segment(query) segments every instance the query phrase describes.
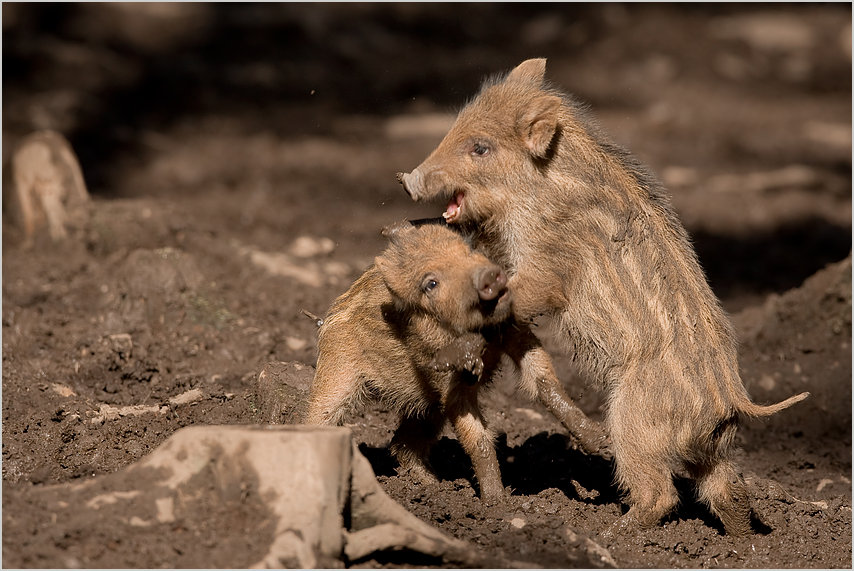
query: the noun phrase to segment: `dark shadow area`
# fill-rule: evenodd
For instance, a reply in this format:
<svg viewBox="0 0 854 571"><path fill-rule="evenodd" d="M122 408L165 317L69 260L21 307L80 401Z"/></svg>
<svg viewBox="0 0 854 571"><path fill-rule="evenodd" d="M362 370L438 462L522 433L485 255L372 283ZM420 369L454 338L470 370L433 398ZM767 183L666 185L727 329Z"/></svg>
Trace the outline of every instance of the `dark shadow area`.
<svg viewBox="0 0 854 571"><path fill-rule="evenodd" d="M547 489L553 488L558 489L568 497L596 504L604 504L619 501L620 494L615 485L613 464L599 457L586 454L572 447L569 438L560 434L539 433L529 438L518 447L507 447L506 436L502 434L498 439L498 454L505 486L512 488L514 494L525 495L535 495ZM580 497L578 489L574 481L590 495L586 498Z"/></svg>
<svg viewBox="0 0 854 571"><path fill-rule="evenodd" d="M74 4L28 4L4 9L4 15L15 22L3 28L3 102L40 90L55 89L58 97L73 95L71 103L76 107L73 128L65 132L79 156L93 191L110 195L111 170L117 157L132 156L142 150L141 135L148 131L158 132L188 117L224 113L239 118L246 130L287 132L287 136L328 134L331 116L343 113L393 114L417 100L448 109L457 108L474 92L486 74L510 67L530 49L515 41L520 25L555 10L534 4L457 4L452 9L442 4L301 4L208 3L196 5L194 13L174 15L174 20L197 18L184 24L187 31L164 29L158 41L157 16L144 11L137 15ZM563 18L589 22L590 34L596 34L596 9L584 4L559 8ZM99 27L127 28L130 38L102 31ZM4 128L14 128L16 120L4 105ZM150 28L152 38L147 43L133 38Z"/></svg>
<svg viewBox="0 0 854 571"><path fill-rule="evenodd" d="M638 14L662 10L654 5L601 6L597 4L477 3L440 4L422 3L205 3L137 11L96 4L22 4L4 5L3 54L4 131L27 133L34 127L26 116L27 95L55 93L54 100L42 101L49 113L72 117L67 130L58 125L75 147L94 192L109 195L117 158L131 156L145 150L142 134L165 129L185 118L223 113L236 117L247 130L270 130L291 136L329 134L331 117L340 114L395 114L416 105L448 111L460 108L488 75L508 69L526 57L570 58L582 54ZM693 19L748 11L745 5L697 5L680 6L679 12ZM595 106L619 103L626 94L603 95L577 84L578 95ZM636 58L630 46L613 45L613 57ZM710 70L692 64L693 72ZM565 25L569 33L555 33Z"/></svg>
<svg viewBox="0 0 854 571"><path fill-rule="evenodd" d="M775 530L763 522L755 512L751 514L751 527L754 532L761 535L768 535Z"/></svg>
<svg viewBox="0 0 854 571"><path fill-rule="evenodd" d="M686 478L675 477L674 482L679 498L679 502L675 510L667 517L665 521L673 521L697 519L701 520L705 526L714 529L721 535L726 535L722 522L703 504L697 499L694 481ZM760 520L754 511L751 515L751 526L755 534L768 535L773 529Z"/></svg>
<svg viewBox="0 0 854 571"><path fill-rule="evenodd" d="M568 497L597 504L604 504L619 501L620 495L613 483L613 464L597 457L590 456L573 448L568 438L558 434L540 433L526 440L520 447L508 447L505 433L499 435L496 442L496 451L500 466L503 485L517 495L535 495L547 489L558 489ZM456 439L443 437L432 448L429 461L437 478L442 481L467 480L474 488L478 489L470 458ZM395 475L398 464L387 448L378 448L360 444L359 449L372 465L376 475L389 477ZM580 498L575 482L590 493L591 498Z"/></svg>
<svg viewBox="0 0 854 571"><path fill-rule="evenodd" d="M356 564L361 562L373 560L381 568L438 568L444 563L442 559L407 549L396 549L372 553L361 559L349 561L350 564Z"/></svg>
<svg viewBox="0 0 854 571"><path fill-rule="evenodd" d="M715 293L721 298L731 298L747 292L754 294L780 293L801 285L804 280L828 264L844 259L852 249L851 226L842 227L818 218L809 218L794 224L785 224L767 233L736 237L698 232L691 234L701 264Z"/></svg>
<svg viewBox="0 0 854 571"><path fill-rule="evenodd" d="M724 528L722 522L710 512L708 508L698 501L693 480L685 478L674 477L674 483L679 498L679 502L677 506L665 519L667 521L673 521L697 519L701 520L705 526L717 530L718 534L724 535Z"/></svg>
<svg viewBox="0 0 854 571"><path fill-rule="evenodd" d="M503 484L513 495L534 496L548 489L558 489L569 498L594 505L621 504L622 512L629 510L613 480L614 464L573 449L568 438L559 434L539 433L529 438L518 447L507 446L505 434L498 435L496 446ZM456 439L443 437L434 446L430 456L430 463L438 479L443 481L466 480L478 491L477 485L470 459ZM721 535L725 535L723 524L697 497L694 481L687 478L673 477L679 500L677 507L667 516L666 521L674 521L698 519ZM363 443L358 448L370 462L377 476L396 477L397 462L386 448L369 447ZM763 522L755 512L751 516L751 524L755 533L765 535L774 530ZM586 497L580 497L578 485L583 489Z"/></svg>
<svg viewBox="0 0 854 571"><path fill-rule="evenodd" d="M396 471L399 465L397 461L392 455L387 447L371 447L364 443L360 443L358 446L359 451L363 454L370 463L376 476L389 477L396 475Z"/></svg>
<svg viewBox="0 0 854 571"><path fill-rule="evenodd" d="M157 15L75 4L23 4L4 8L3 53L4 135L21 135L34 129L29 115L41 104L51 114L74 116L65 133L80 157L91 193L112 197L123 193L115 184L127 167L150 150L143 134L163 132L192 117L226 115L237 120L246 132L270 132L289 137L331 135L334 131L334 117L357 114L391 115L413 109L456 110L472 95L486 75L509 67L533 53L564 58L578 57L608 34L619 12L591 4L546 6L533 4L382 5L201 3L185 15L178 11L158 29ZM723 298L787 291L828 263L842 259L851 248L851 229L810 218L760 234L734 237L697 232L693 237L701 262L716 293ZM745 9L735 6L685 6L686 16L727 14ZM579 38L548 36L547 28L567 21ZM635 5L621 16L654 8ZM849 162L839 171L851 171Z"/></svg>

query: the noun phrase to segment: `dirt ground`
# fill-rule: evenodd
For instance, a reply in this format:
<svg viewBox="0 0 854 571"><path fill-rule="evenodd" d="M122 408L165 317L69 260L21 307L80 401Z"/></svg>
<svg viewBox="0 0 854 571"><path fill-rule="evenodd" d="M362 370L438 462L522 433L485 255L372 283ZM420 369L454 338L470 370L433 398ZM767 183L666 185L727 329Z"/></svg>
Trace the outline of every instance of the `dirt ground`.
<svg viewBox="0 0 854 571"><path fill-rule="evenodd" d="M742 377L754 400L767 404L808 389L810 399L765 421L746 421L739 432L739 463L754 495L756 535L732 540L680 480L681 506L657 529L607 540L601 534L627 509L612 482L612 465L574 449L562 428L540 405L515 394L512 378L500 378L485 399L486 418L495 431L507 500L488 508L478 499L469 460L449 430L432 453L440 483L423 485L397 472L387 448L396 419L377 405L347 419L385 490L420 519L503 558L556 568L584 566L567 548L586 536L605 546L619 567L851 568L851 4L724 5L320 4L3 4L3 164L18 140L37 128L54 128L68 136L80 158L93 200L89 221L62 244L43 239L28 248L4 211L2 263L2 403L3 567L196 567L199 549L218 550L222 567L242 567L270 534L245 532L262 502L255 496L227 505L209 497L210 526L155 538L134 528L99 530L97 518L49 522L28 503L28 490L117 472L143 457L181 427L197 424L247 424L265 422L254 387L259 372L270 362L315 363L315 326L300 310L321 315L385 246L379 229L397 220L437 215L445 205L412 203L395 180L395 172L412 170L438 142L458 109L489 74L509 69L527 57L548 57L547 77L589 103L605 130L653 169L668 186L712 285L739 330ZM602 399L579 376L542 330L567 390L591 416L601 419ZM403 554L351 563L353 567L428 566L435 563ZM104 538L102 550L81 552L74 541L97 530ZM139 556L116 562L109 554L121 542L135 546ZM301 401L298 391L278 420L293 423Z"/></svg>

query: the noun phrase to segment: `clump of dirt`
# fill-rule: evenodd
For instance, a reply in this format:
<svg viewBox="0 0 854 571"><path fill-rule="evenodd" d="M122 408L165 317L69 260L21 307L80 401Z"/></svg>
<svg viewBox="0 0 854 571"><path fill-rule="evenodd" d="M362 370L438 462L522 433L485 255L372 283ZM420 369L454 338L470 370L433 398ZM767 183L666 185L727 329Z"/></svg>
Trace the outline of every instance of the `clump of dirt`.
<svg viewBox="0 0 854 571"><path fill-rule="evenodd" d="M788 430L797 437L805 437L817 441L850 443L851 429L851 383L844 380L851 377L851 254L847 258L820 271L805 281L803 285L782 295L771 295L762 306L749 309L736 316L736 324L741 329L742 353L741 366L743 374L755 399L772 402L800 390L811 390L810 398L786 414L773 417L761 424L769 435Z"/></svg>

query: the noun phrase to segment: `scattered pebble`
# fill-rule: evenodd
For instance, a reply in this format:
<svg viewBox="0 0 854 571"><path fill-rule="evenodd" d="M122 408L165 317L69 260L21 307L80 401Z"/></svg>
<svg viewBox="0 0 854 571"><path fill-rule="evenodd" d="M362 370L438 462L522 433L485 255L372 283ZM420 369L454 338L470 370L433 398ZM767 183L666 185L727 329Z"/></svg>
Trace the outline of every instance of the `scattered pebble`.
<svg viewBox="0 0 854 571"><path fill-rule="evenodd" d="M663 181L669 188L681 188L693 186L699 183L700 178L696 169L688 167L676 166L668 166L663 169L661 175Z"/></svg>
<svg viewBox="0 0 854 571"><path fill-rule="evenodd" d="M51 386L52 390L58 394L63 397L67 397L76 396L76 393L69 387L65 385L58 383L53 383Z"/></svg>
<svg viewBox="0 0 854 571"><path fill-rule="evenodd" d="M520 413L532 420L543 420L543 416L539 413L531 409L525 408L515 408L514 411Z"/></svg>
<svg viewBox="0 0 854 571"><path fill-rule="evenodd" d="M758 383L760 387L767 391L770 391L774 389L776 385L774 378L770 375L766 374L763 374Z"/></svg>
<svg viewBox="0 0 854 571"><path fill-rule="evenodd" d="M331 253L335 247L334 241L326 237L315 238L310 236L300 236L294 240L289 249L289 253L294 256L300 258L310 258Z"/></svg>
<svg viewBox="0 0 854 571"><path fill-rule="evenodd" d="M849 124L818 121L807 121L803 127L804 135L811 141L829 146L842 148L850 151L852 142L852 126Z"/></svg>
<svg viewBox="0 0 854 571"><path fill-rule="evenodd" d="M286 344L288 348L294 351L300 351L308 346L308 342L305 340L300 338L288 336L285 340Z"/></svg>
<svg viewBox="0 0 854 571"><path fill-rule="evenodd" d="M169 402L174 405L180 405L192 403L203 399L205 395L200 389L196 388L195 389L191 389L181 394L169 399Z"/></svg>
<svg viewBox="0 0 854 571"><path fill-rule="evenodd" d="M820 481L816 489L816 492L821 492L826 486L831 485L835 482L831 479L826 479L827 478L820 480Z"/></svg>
<svg viewBox="0 0 854 571"><path fill-rule="evenodd" d="M820 187L825 183L822 175L815 169L804 165L792 164L777 170L769 171L760 171L743 174L724 174L711 177L705 185L711 192L722 192L755 193L787 189L807 189Z"/></svg>
<svg viewBox="0 0 854 571"><path fill-rule="evenodd" d="M756 12L740 15L715 18L709 23L709 30L712 36L722 39L743 41L758 51L777 52L794 52L808 49L813 45L815 37L809 25L794 15L765 12Z"/></svg>

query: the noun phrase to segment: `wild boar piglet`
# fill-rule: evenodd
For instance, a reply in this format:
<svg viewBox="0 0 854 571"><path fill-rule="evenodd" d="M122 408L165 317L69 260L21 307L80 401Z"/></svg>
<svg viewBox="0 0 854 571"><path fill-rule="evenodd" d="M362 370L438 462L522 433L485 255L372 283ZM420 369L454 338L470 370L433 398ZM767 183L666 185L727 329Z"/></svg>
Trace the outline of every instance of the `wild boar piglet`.
<svg viewBox="0 0 854 571"><path fill-rule="evenodd" d="M449 419L459 441L471 459L482 498L492 504L504 494L491 430L487 428L478 400L479 391L492 379L505 353L521 369L521 359L540 343L527 326L516 322L512 312L512 295L505 272L482 254L472 250L467 241L443 223L439 224L398 224L386 230L390 245L349 289L334 302L319 330L316 374L311 387L306 422L316 424L341 424L345 414L367 398L376 397L400 413L401 420L390 446L402 468L414 470L420 477L429 477L428 452ZM562 407L563 417L582 446L593 453L605 449L605 435L599 424L592 421L563 393L549 358L535 363L525 363L524 370L533 378L523 378L521 385L548 385L552 407Z"/></svg>
<svg viewBox="0 0 854 571"><path fill-rule="evenodd" d="M545 59L526 60L507 74L488 79L476 96L461 111L439 146L414 171L397 176L413 200L440 200L445 204L444 219L472 234L474 245L507 270L514 296L514 314L523 321L545 313L553 318L560 342L581 369L607 395L606 423L612 442L618 480L632 506L616 528L655 525L677 505L677 494L672 479L674 471L685 471L697 481L699 496L722 521L728 534L744 534L750 530L750 504L744 482L731 458L735 432L740 418L767 416L806 398L806 392L767 407L752 403L739 375L735 337L729 320L708 284L687 233L672 208L666 190L638 160L606 138L579 103L544 80ZM521 363L538 362L540 357L522 356ZM537 356L542 347L530 349Z"/></svg>

